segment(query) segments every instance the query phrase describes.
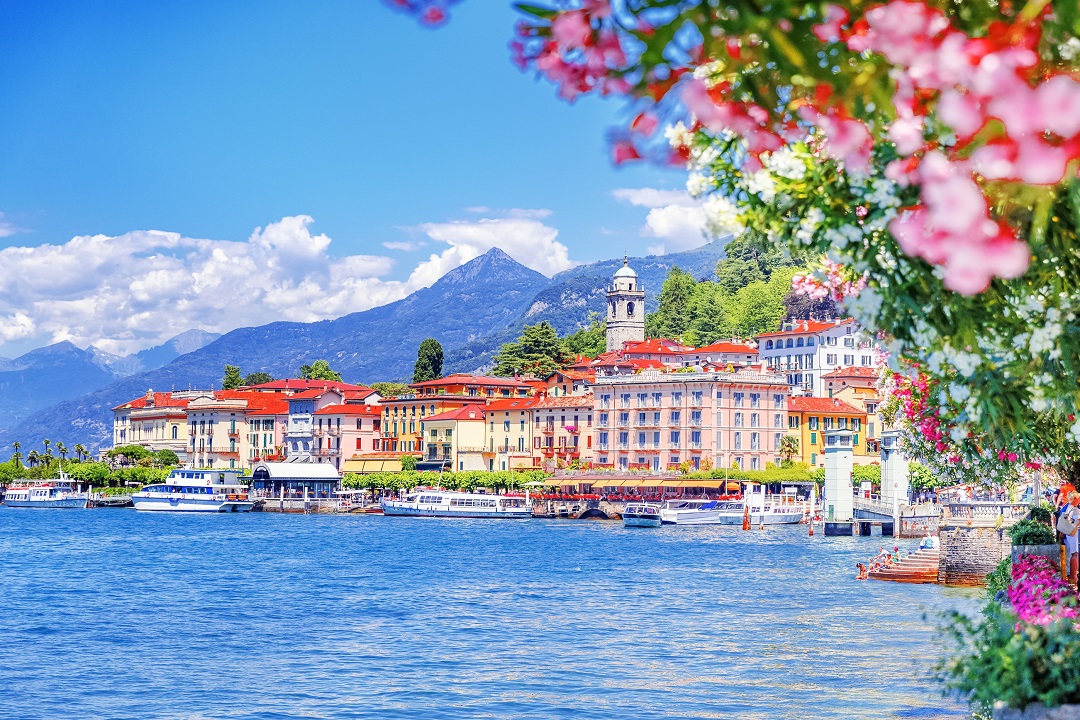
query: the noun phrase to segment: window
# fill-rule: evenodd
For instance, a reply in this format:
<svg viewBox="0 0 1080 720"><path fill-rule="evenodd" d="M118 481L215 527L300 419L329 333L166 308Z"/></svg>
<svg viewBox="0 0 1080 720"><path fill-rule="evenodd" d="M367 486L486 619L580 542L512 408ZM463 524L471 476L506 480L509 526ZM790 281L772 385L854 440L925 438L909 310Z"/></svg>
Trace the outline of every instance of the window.
<svg viewBox="0 0 1080 720"><path fill-rule="evenodd" d="M752 457L750 462L751 464L750 470L759 470L759 457Z"/></svg>
<svg viewBox="0 0 1080 720"><path fill-rule="evenodd" d="M774 423L773 428L782 428L782 414L776 413L774 416Z"/></svg>
<svg viewBox="0 0 1080 720"><path fill-rule="evenodd" d="M673 392L672 397L672 406L677 407L681 407L682 403L682 392Z"/></svg>
<svg viewBox="0 0 1080 720"><path fill-rule="evenodd" d="M740 412L736 412L734 415L734 427L744 427L744 413Z"/></svg>
<svg viewBox="0 0 1080 720"><path fill-rule="evenodd" d="M843 343L844 347L852 348L855 347L854 337L844 337L844 341ZM850 332L850 328L848 328L848 332Z"/></svg>
<svg viewBox="0 0 1080 720"><path fill-rule="evenodd" d="M844 366L853 366L855 361L855 357L852 353L851 355L846 354L842 357L844 357Z"/></svg>
<svg viewBox="0 0 1080 720"><path fill-rule="evenodd" d="M830 430L834 429L834 418L826 417L823 421L825 430Z"/></svg>
<svg viewBox="0 0 1080 720"><path fill-rule="evenodd" d="M742 450L742 433L738 431L734 433L734 450Z"/></svg>
<svg viewBox="0 0 1080 720"><path fill-rule="evenodd" d="M760 402L761 397L759 393L750 393L750 401L751 407L755 408L759 408L761 403Z"/></svg>
<svg viewBox="0 0 1080 720"><path fill-rule="evenodd" d="M670 436L670 442L671 446L676 447L680 446L681 438L681 431L671 431Z"/></svg>
<svg viewBox="0 0 1080 720"><path fill-rule="evenodd" d="M804 338L800 337L799 336L796 343L796 347L803 347L804 345Z"/></svg>
<svg viewBox="0 0 1080 720"><path fill-rule="evenodd" d="M671 411L671 424L676 425L681 425L681 411Z"/></svg>
<svg viewBox="0 0 1080 720"><path fill-rule="evenodd" d="M774 409L781 409L783 406L783 395L779 394L773 394L773 405Z"/></svg>
<svg viewBox="0 0 1080 720"><path fill-rule="evenodd" d="M737 407L742 407L744 400L744 393L740 392L736 392L733 394L734 400L734 405Z"/></svg>
<svg viewBox="0 0 1080 720"><path fill-rule="evenodd" d="M811 465L816 465L817 463L817 453L812 453L811 456Z"/></svg>
<svg viewBox="0 0 1080 720"><path fill-rule="evenodd" d="M808 418L808 427L812 430L817 430L819 425L819 418L815 416Z"/></svg>
<svg viewBox="0 0 1080 720"><path fill-rule="evenodd" d="M773 450L778 449L781 441L781 433L774 433Z"/></svg>
<svg viewBox="0 0 1080 720"><path fill-rule="evenodd" d="M177 441L178 437L178 426L174 425L172 427L172 439Z"/></svg>
<svg viewBox="0 0 1080 720"><path fill-rule="evenodd" d="M788 338L785 343L785 347L789 348L793 347L793 340L794 339Z"/></svg>
<svg viewBox="0 0 1080 720"><path fill-rule="evenodd" d="M752 432L750 435L750 450L760 450L760 433Z"/></svg>
<svg viewBox="0 0 1080 720"><path fill-rule="evenodd" d="M765 350L769 350L773 349L773 341L771 340L767 340L765 346Z"/></svg>
<svg viewBox="0 0 1080 720"><path fill-rule="evenodd" d="M750 427L760 427L760 413L752 413L750 419Z"/></svg>
<svg viewBox="0 0 1080 720"><path fill-rule="evenodd" d="M826 338L826 345L829 346L835 346L837 345L837 341L836 337L831 337L831 336Z"/></svg>
<svg viewBox="0 0 1080 720"><path fill-rule="evenodd" d="M807 339L807 347L811 347L815 345L815 338L812 336Z"/></svg>
<svg viewBox="0 0 1080 720"><path fill-rule="evenodd" d="M843 430L847 429L848 423L848 419L842 417L837 419L837 428Z"/></svg>
<svg viewBox="0 0 1080 720"><path fill-rule="evenodd" d="M798 429L800 426L800 417L793 415L789 415L789 423L788 425L789 429Z"/></svg>
<svg viewBox="0 0 1080 720"><path fill-rule="evenodd" d="M863 355L861 358L861 364L863 367L867 367L871 366L872 360L871 356Z"/></svg>
<svg viewBox="0 0 1080 720"><path fill-rule="evenodd" d="M621 394L620 401L620 408L628 408L630 405L630 399L631 397L629 393Z"/></svg>
<svg viewBox="0 0 1080 720"><path fill-rule="evenodd" d="M872 439L875 437L875 422L868 422L868 437Z"/></svg>
<svg viewBox="0 0 1080 720"><path fill-rule="evenodd" d="M826 354L826 365L835 365L837 361L837 354Z"/></svg>

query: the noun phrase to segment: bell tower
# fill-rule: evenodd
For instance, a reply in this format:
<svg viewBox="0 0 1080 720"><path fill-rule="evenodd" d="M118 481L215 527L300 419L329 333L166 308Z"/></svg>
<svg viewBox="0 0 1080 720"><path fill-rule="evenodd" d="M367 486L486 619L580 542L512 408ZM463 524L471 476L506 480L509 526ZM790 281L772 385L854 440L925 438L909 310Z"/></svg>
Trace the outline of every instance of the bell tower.
<svg viewBox="0 0 1080 720"><path fill-rule="evenodd" d="M645 294L639 283L637 273L628 266L628 260L624 255L624 265L614 275L612 284L606 292L608 306L606 315L607 331L606 329L607 351L621 350L625 341L643 341L645 337L644 327L645 313Z"/></svg>

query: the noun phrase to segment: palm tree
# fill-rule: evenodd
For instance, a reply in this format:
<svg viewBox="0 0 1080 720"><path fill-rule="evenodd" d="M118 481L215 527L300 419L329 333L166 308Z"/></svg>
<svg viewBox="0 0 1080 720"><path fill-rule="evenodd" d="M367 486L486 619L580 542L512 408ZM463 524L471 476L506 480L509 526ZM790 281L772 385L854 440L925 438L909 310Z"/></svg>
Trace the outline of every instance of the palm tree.
<svg viewBox="0 0 1080 720"><path fill-rule="evenodd" d="M784 463L790 463L793 457L799 453L799 448L800 442L798 437L789 435L785 435L780 440L778 450Z"/></svg>
<svg viewBox="0 0 1080 720"><path fill-rule="evenodd" d="M51 458L50 447L51 441L48 439L43 439L43 443L45 447L45 451L44 455Z"/></svg>
<svg viewBox="0 0 1080 720"><path fill-rule="evenodd" d="M88 454L86 447L83 444L79 443L75 445L74 451L81 462Z"/></svg>
<svg viewBox="0 0 1080 720"><path fill-rule="evenodd" d="M29 467L33 468L37 465L39 458L39 453L35 450L30 450L27 456L27 460Z"/></svg>
<svg viewBox="0 0 1080 720"><path fill-rule="evenodd" d="M65 459L68 452L67 448L63 442L57 442L56 447L58 453L63 461Z"/></svg>
<svg viewBox="0 0 1080 720"><path fill-rule="evenodd" d="M12 459L16 468L21 467L20 461L22 457L20 451L21 447L21 443L17 441L13 442L14 453L12 454Z"/></svg>

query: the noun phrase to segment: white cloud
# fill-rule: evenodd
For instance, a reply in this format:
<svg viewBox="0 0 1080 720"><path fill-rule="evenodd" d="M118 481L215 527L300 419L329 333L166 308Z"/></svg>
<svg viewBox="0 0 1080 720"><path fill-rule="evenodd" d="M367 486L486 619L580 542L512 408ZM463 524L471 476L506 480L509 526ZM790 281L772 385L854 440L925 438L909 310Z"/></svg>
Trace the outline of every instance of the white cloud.
<svg viewBox="0 0 1080 720"><path fill-rule="evenodd" d="M641 232L643 236L658 238L664 242L649 247L648 252L655 254L692 249L701 245L709 239L705 236L706 218L701 202L693 198L685 191L666 190L651 188L625 188L613 190L612 194L615 198L632 205L649 209Z"/></svg>
<svg viewBox="0 0 1080 720"><path fill-rule="evenodd" d="M4 213L0 211L0 238L8 237L17 233L21 230L15 227L11 222L6 219Z"/></svg>
<svg viewBox="0 0 1080 720"><path fill-rule="evenodd" d="M573 266L566 247L555 240L559 231L528 215L425 224L415 229L447 247L418 264L404 280L386 279L394 268L394 259L378 255L331 256L331 238L310 232L312 218L300 214L256 229L246 241L195 239L164 231L134 231L117 236L81 235L59 245L17 246L0 249L0 267L4 268L6 280L0 284L0 355L12 355L10 350L69 340L82 347L92 344L107 352L125 354L157 344L192 327L217 332L282 320L306 322L337 317L392 302L437 281L445 273L497 246L524 264L548 275Z"/></svg>
<svg viewBox="0 0 1080 720"><path fill-rule="evenodd" d="M410 278L410 282L432 282L446 272L486 252L497 246L519 262L543 274L550 276L578 264L570 260L567 246L556 241L558 230L543 223L538 220L550 211L508 211L509 217L421 224L420 229L434 241L447 243L450 247L439 254L432 254L429 259L418 266Z"/></svg>
<svg viewBox="0 0 1080 720"><path fill-rule="evenodd" d="M311 321L338 316L393 301L418 288L410 283L380 279L393 269L392 258L357 254L336 259L329 256L330 237L310 232L311 217L296 215L255 230L246 242L197 239L160 231L136 231L117 236L78 236L63 244L0 249L0 266L5 268L9 279L0 285L0 342L36 340L43 344L67 339L82 347L92 343L109 352L124 354L155 344L194 327L217 332L279 320Z"/></svg>
<svg viewBox="0 0 1080 720"><path fill-rule="evenodd" d="M424 244L419 242L405 241L390 241L382 243L383 247L393 250L406 251L410 252L418 249Z"/></svg>

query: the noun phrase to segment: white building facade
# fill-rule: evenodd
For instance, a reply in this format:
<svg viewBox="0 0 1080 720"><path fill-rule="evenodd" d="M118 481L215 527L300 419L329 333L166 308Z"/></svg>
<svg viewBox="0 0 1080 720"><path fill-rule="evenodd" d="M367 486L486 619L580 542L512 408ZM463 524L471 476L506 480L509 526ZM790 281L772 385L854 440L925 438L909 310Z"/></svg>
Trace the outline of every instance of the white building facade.
<svg viewBox="0 0 1080 720"><path fill-rule="evenodd" d="M794 393L824 397L826 393L823 375L841 367L875 367L877 350L873 337L858 327L852 319L827 321L797 321L785 323L780 331L758 335L758 356L771 370L785 373Z"/></svg>

